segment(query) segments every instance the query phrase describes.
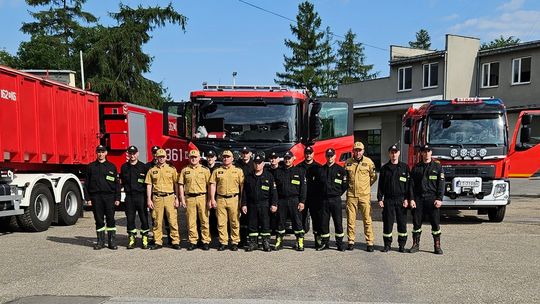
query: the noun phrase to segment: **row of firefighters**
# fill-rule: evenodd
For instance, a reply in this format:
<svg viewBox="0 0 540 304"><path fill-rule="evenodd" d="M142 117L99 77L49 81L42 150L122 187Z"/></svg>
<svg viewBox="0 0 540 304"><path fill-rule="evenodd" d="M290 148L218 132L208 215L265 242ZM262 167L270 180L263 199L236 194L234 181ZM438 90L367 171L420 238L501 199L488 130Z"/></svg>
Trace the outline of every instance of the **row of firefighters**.
<svg viewBox="0 0 540 304"><path fill-rule="evenodd" d="M164 220L168 223L172 249L181 249L178 222L178 207L185 207L188 232L188 250L196 249L198 242L204 251L210 249L209 210L215 209L219 239L218 251L228 248L234 252L241 246L250 251L260 248L265 251L272 251L270 241L272 229L276 232L273 250L283 249L283 241L289 219L296 238L294 249L303 252L306 216L311 216L316 251L330 248L330 220L333 220L336 246L339 251L355 249L355 227L358 210L363 220L366 251L374 252L374 240L371 215L371 187L377 180L374 163L364 153L364 145L357 141L353 147L352 156L342 167L335 162L336 154L333 148L325 150L326 164L314 162L314 149L310 146L305 148L303 161L294 167L295 155L287 151L281 158L275 153L269 155L267 165L263 155L244 147L239 160L233 163L233 153L226 149L220 156L222 165L216 165L217 154L212 151L207 153L205 167L197 150L189 150L189 164L179 172L166 162L166 152L158 147L151 148L155 160L146 164L138 160L138 148L132 145L127 149L128 161L122 165L119 175L113 164L107 160L107 149L101 145L96 148L97 159L88 165L85 193L88 205L93 206L97 235L96 249L104 249L107 232L108 248L117 250L114 212L120 201L120 188L124 187L128 232L128 249L135 248L137 239L136 216L140 219L141 248L159 249L163 247ZM391 251L393 224L397 221L398 251L404 253L407 240L407 209L411 210L413 220L412 245L408 252L418 252L423 220L430 219L435 253L442 254L440 242L440 208L444 191L444 175L440 163L432 159L429 145L421 147L421 161L410 170L407 165L399 160L400 151L397 145L388 147L389 161L380 170L377 191L377 202L382 209L384 252ZM347 245L344 241L345 233L342 222L342 197L346 192ZM151 210L152 232L148 221L148 210ZM153 235L153 242L149 242L149 234Z"/></svg>

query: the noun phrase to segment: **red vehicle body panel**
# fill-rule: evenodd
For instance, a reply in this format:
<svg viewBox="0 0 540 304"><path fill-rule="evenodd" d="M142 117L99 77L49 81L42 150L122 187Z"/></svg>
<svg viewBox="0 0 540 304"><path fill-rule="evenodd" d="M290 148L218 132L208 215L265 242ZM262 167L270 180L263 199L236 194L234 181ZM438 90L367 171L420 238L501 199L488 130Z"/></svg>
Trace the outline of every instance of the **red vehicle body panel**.
<svg viewBox="0 0 540 304"><path fill-rule="evenodd" d="M99 141L98 94L85 91L52 81L42 79L38 77L9 68L0 66L0 158L1 166L19 171L32 172L40 172L50 170L61 172L71 170L65 166L87 164L95 158L94 150Z"/></svg>
<svg viewBox="0 0 540 304"><path fill-rule="evenodd" d="M516 145L519 141L518 135L519 137L522 118L524 114L530 114L540 118L540 110L527 110L520 113L512 139L507 160L508 164L508 176L512 178L528 178L534 176L540 176L540 144L535 145L529 149L525 150L516 149ZM538 120L533 120L533 124L539 124Z"/></svg>
<svg viewBox="0 0 540 304"><path fill-rule="evenodd" d="M148 162L152 160L151 149L152 146L159 146L166 150L168 160L178 169L183 168L188 162L187 154L188 150L188 144L185 140L163 135L162 129L163 123L163 112L158 110L123 102L101 102L100 106L102 131L103 135L102 142L108 149L108 159L116 165L118 170L127 159L126 150L130 145L134 145L138 147L141 161Z"/></svg>

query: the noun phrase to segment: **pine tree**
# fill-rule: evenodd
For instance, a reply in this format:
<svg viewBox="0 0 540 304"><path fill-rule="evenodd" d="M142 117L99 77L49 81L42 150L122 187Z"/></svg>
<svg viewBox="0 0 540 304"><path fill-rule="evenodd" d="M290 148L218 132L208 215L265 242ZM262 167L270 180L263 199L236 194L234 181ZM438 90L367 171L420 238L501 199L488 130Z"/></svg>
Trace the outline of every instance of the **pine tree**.
<svg viewBox="0 0 540 304"><path fill-rule="evenodd" d="M337 43L340 45L337 53L337 62L336 66L337 74L337 78L340 84L345 84L361 80L365 80L375 78L378 73L372 73L373 65L369 65L365 64L366 57L364 53L364 48L361 43L354 42L357 36L349 29L345 36L343 41Z"/></svg>
<svg viewBox="0 0 540 304"><path fill-rule="evenodd" d="M428 32L424 29L420 29L416 34L416 41L409 41L409 46L412 48L428 50L430 49L431 45L430 37Z"/></svg>
<svg viewBox="0 0 540 304"><path fill-rule="evenodd" d="M285 39L285 45L293 51L290 57L284 55L284 66L285 72L277 72L275 82L282 85L298 89L307 89L312 96L316 96L321 92L322 78L320 72L324 68L325 60L325 54L323 47L324 32L320 31L321 20L312 3L305 1L299 5L299 11L296 17L296 25L291 25L290 30L297 40Z"/></svg>
<svg viewBox="0 0 540 304"><path fill-rule="evenodd" d="M493 40L488 43L483 42L480 49L483 50L501 47L510 46L516 45L520 43L520 39L513 36L509 36L508 39L501 35L500 37Z"/></svg>
<svg viewBox="0 0 540 304"><path fill-rule="evenodd" d="M322 49L323 56L323 68L321 72L322 79L321 80L321 92L324 96L329 97L337 97L337 88L338 84L336 71L335 67L336 61L336 56L332 47L332 41L333 35L328 26L325 32L324 42L323 40L321 51Z"/></svg>

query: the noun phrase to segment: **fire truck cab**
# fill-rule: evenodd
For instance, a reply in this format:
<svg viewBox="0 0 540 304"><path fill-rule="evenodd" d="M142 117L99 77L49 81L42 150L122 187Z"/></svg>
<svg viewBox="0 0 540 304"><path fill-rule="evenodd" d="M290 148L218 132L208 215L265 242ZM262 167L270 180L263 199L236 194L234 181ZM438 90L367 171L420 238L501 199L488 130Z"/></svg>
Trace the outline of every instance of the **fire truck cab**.
<svg viewBox="0 0 540 304"><path fill-rule="evenodd" d="M444 170L446 182L443 208L466 209L477 209L481 215L487 213L490 221L501 222L504 218L506 207L510 202L510 190L509 173L511 168L533 174L540 166L538 155L538 145L530 145L540 139L531 137L531 130L538 130L532 124L535 111L521 112L512 142L509 142L507 114L504 104L499 98L462 98L451 100L435 100L416 109L411 107L403 117L405 150L404 156L411 167L420 160L418 146L428 143L432 148L434 159L442 164ZM529 159L529 169L524 169L521 159ZM535 123L539 124L540 117L536 116Z"/></svg>
<svg viewBox="0 0 540 304"><path fill-rule="evenodd" d="M317 162L325 162L324 151L331 146L336 150L337 162L341 164L350 157L353 143L353 118L352 99L322 99L312 100L303 92L290 90L277 86L234 86L204 85L203 90L191 92L190 101L178 103L165 103L164 108L164 133L168 136L175 136L190 141L201 151L203 158L205 153L211 149L219 154L226 149L231 149L237 159L241 148L245 146L255 152L267 155L274 152L281 156L287 151L292 151L296 157L295 164L303 161L303 150L306 145L313 145Z"/></svg>

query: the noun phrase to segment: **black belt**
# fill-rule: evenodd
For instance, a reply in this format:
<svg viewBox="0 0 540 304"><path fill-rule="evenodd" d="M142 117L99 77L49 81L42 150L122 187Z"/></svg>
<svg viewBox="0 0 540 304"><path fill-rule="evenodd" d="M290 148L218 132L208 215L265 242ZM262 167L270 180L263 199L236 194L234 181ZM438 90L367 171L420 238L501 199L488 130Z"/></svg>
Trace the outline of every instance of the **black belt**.
<svg viewBox="0 0 540 304"><path fill-rule="evenodd" d="M175 194L173 193L160 193L154 192L153 195L160 197L165 197Z"/></svg>
<svg viewBox="0 0 540 304"><path fill-rule="evenodd" d="M206 191L205 193L186 193L185 195L189 197L197 197L202 195L206 195Z"/></svg>
<svg viewBox="0 0 540 304"><path fill-rule="evenodd" d="M224 195L216 194L220 197L227 198L232 198L238 196L238 193L230 195Z"/></svg>

